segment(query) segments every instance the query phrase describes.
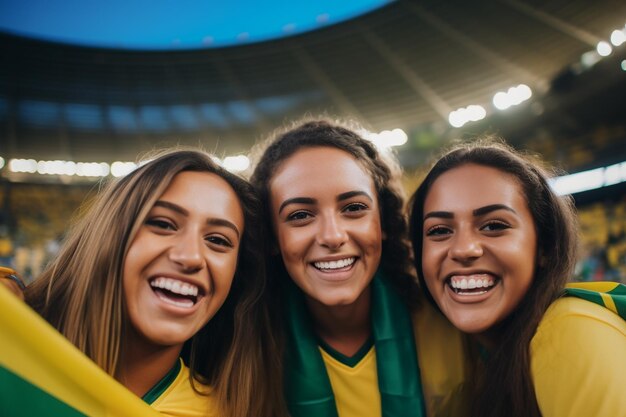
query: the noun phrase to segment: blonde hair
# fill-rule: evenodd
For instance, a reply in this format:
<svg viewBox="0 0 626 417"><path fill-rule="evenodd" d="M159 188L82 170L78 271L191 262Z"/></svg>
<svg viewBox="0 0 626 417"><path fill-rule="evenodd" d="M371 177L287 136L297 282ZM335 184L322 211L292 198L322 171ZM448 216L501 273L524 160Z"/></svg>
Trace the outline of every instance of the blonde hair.
<svg viewBox="0 0 626 417"><path fill-rule="evenodd" d="M252 188L247 182L216 165L209 154L196 150L163 151L151 161L124 177L110 182L98 196L87 212L70 230L59 254L43 273L25 292L26 301L85 354L112 376L118 375L123 339L128 321L124 303L122 281L123 267L128 249L149 211L177 174L184 171L210 172L220 176L234 189L244 212L245 226L239 253L237 269L230 292L222 308L183 348L183 357L189 366L192 379L211 385L221 414L228 416L282 415L282 400L279 349L269 330L269 321L265 297L264 258L259 249L263 243L260 215L261 207Z"/></svg>

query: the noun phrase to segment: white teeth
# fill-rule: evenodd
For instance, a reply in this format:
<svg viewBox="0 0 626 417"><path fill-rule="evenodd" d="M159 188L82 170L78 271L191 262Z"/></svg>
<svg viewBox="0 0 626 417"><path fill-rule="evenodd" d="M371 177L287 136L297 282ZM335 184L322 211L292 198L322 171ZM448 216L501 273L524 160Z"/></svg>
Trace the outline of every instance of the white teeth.
<svg viewBox="0 0 626 417"><path fill-rule="evenodd" d="M352 257L351 258L347 258L335 261L321 262L314 262L314 266L319 269L329 270L330 269L340 269L351 265L355 262L356 258Z"/></svg>
<svg viewBox="0 0 626 417"><path fill-rule="evenodd" d="M169 291L181 295L198 296L198 287L192 284L170 278L160 277L151 281L150 283L151 287L165 289Z"/></svg>
<svg viewBox="0 0 626 417"><path fill-rule="evenodd" d="M495 284L494 278L490 276L484 276L484 273L479 275L474 275L464 276L456 275L451 277L450 281L450 285L452 288L462 290L469 289L488 288L494 286Z"/></svg>

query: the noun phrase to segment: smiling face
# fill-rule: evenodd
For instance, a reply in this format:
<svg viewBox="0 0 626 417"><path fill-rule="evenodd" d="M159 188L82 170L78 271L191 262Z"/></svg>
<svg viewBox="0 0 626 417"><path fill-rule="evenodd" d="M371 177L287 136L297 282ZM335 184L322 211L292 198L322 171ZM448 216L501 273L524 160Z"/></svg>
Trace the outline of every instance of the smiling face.
<svg viewBox="0 0 626 417"><path fill-rule="evenodd" d="M237 195L225 181L215 174L204 172L182 172L176 175L166 190L153 206L130 246L125 259L123 274L123 285L126 308L131 325L131 339L154 345L179 347L196 333L214 316L225 300L229 292L235 272L240 241L244 226L244 217Z"/></svg>
<svg viewBox="0 0 626 417"><path fill-rule="evenodd" d="M423 275L430 292L442 311L455 326L466 333L477 334L483 333L504 319L517 307L529 288L534 276L537 247L537 237L534 221L521 188L515 177L497 169L481 165L465 164L444 173L434 181L425 199L424 210L422 263Z"/></svg>
<svg viewBox="0 0 626 417"><path fill-rule="evenodd" d="M309 300L328 307L350 305L362 299L380 263L382 246L382 233L377 195L372 178L351 154L338 149L329 147L313 147L299 150L279 165L270 183L272 219L281 254L288 273Z"/></svg>

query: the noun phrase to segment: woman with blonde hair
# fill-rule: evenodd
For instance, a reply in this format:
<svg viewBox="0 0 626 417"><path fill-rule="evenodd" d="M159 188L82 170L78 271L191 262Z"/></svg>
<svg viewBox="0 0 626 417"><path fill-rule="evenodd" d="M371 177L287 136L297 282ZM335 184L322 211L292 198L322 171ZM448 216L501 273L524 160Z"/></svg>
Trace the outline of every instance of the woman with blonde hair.
<svg viewBox="0 0 626 417"><path fill-rule="evenodd" d="M277 373L279 350L268 329L265 291L264 259L259 250L263 243L259 217L260 205L249 183L214 164L209 154L195 150L175 150L162 153L123 178L112 180L91 205L88 211L70 230L59 254L40 277L25 289L25 300L61 333L104 370L159 411L174 415L267 416L281 415L281 375Z"/></svg>

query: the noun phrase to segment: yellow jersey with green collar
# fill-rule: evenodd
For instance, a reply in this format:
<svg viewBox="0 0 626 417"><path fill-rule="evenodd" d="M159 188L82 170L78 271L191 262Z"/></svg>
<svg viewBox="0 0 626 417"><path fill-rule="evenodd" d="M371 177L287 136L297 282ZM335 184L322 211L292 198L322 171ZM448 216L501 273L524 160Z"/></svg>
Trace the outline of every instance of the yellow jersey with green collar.
<svg viewBox="0 0 626 417"><path fill-rule="evenodd" d="M196 388L205 395L200 394L193 389L189 375L189 368L180 360L176 367L149 391L143 398L153 408L165 416L178 417L213 417L218 416L216 406L210 394L210 388L205 385L195 382Z"/></svg>
<svg viewBox="0 0 626 417"><path fill-rule="evenodd" d="M328 346L319 348L328 374L334 395L337 410L339 417L378 417L382 416L380 393L378 387L378 377L376 365L376 352L372 340L351 358L346 358L331 350Z"/></svg>

